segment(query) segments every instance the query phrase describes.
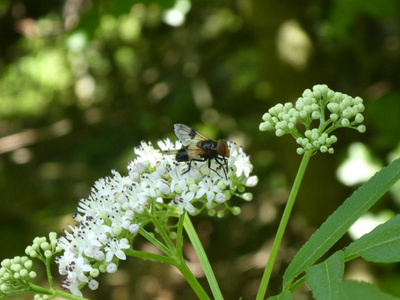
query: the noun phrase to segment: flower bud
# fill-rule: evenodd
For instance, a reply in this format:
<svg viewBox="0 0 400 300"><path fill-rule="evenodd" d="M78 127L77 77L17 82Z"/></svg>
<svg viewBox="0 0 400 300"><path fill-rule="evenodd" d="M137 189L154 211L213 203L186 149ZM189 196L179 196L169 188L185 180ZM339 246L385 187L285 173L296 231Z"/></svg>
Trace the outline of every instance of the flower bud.
<svg viewBox="0 0 400 300"><path fill-rule="evenodd" d="M319 137L320 136L318 132L317 131L313 131L311 135L311 140L317 140Z"/></svg>
<svg viewBox="0 0 400 300"><path fill-rule="evenodd" d="M236 216L240 214L241 213L241 209L238 207L236 206L231 208L231 213Z"/></svg>
<svg viewBox="0 0 400 300"><path fill-rule="evenodd" d="M274 129L274 127L271 122L267 121L264 122L259 125L259 130L262 131L266 131Z"/></svg>
<svg viewBox="0 0 400 300"><path fill-rule="evenodd" d="M315 120L320 118L321 115L319 111L313 111L311 115L311 118Z"/></svg>
<svg viewBox="0 0 400 300"><path fill-rule="evenodd" d="M88 285L89 289L93 290L97 290L99 285L99 283L95 280L93 279L89 281Z"/></svg>
<svg viewBox="0 0 400 300"><path fill-rule="evenodd" d="M364 118L362 114L360 113L358 113L355 117L356 124L357 123L362 123L364 120Z"/></svg>
<svg viewBox="0 0 400 300"><path fill-rule="evenodd" d="M357 108L358 112L363 112L365 109L364 105L361 103L359 104L357 104Z"/></svg>
<svg viewBox="0 0 400 300"><path fill-rule="evenodd" d="M364 133L366 131L366 127L363 125L359 125L357 128L357 129L360 133Z"/></svg>
<svg viewBox="0 0 400 300"><path fill-rule="evenodd" d="M334 122L336 122L338 119L339 118L337 114L335 113L331 114L330 115L330 119Z"/></svg>
<svg viewBox="0 0 400 300"><path fill-rule="evenodd" d="M49 239L50 241L58 239L57 238L57 233L53 232L50 232L49 235Z"/></svg>
<svg viewBox="0 0 400 300"><path fill-rule="evenodd" d="M245 185L248 187L253 187L257 185L259 180L257 176L255 174L254 176L250 176L246 181Z"/></svg>
<svg viewBox="0 0 400 300"><path fill-rule="evenodd" d="M277 137L283 136L286 132L285 131L281 129L277 129L275 133Z"/></svg>
<svg viewBox="0 0 400 300"><path fill-rule="evenodd" d="M51 250L46 250L45 252L44 250L44 255L46 258L50 258L53 254Z"/></svg>
<svg viewBox="0 0 400 300"><path fill-rule="evenodd" d="M22 269L19 273L22 279L23 278L27 278L28 276L28 270L24 269Z"/></svg>
<svg viewBox="0 0 400 300"><path fill-rule="evenodd" d="M305 110L301 110L300 113L300 117L305 120L306 119L308 118L308 114Z"/></svg>
<svg viewBox="0 0 400 300"><path fill-rule="evenodd" d="M117 267L115 263L110 263L107 267L107 273L111 274L116 272L117 271Z"/></svg>
<svg viewBox="0 0 400 300"><path fill-rule="evenodd" d="M140 228L138 224L131 224L129 227L129 229L130 233L135 234L139 231Z"/></svg>
<svg viewBox="0 0 400 300"><path fill-rule="evenodd" d="M341 125L344 127L346 127L350 126L350 122L347 118L343 118L341 121Z"/></svg>
<svg viewBox="0 0 400 300"><path fill-rule="evenodd" d="M94 268L90 271L90 275L95 278L99 276L100 272L98 269Z"/></svg>
<svg viewBox="0 0 400 300"><path fill-rule="evenodd" d="M268 113L264 113L264 115L262 117L263 120L266 121L271 121L272 120L272 116Z"/></svg>
<svg viewBox="0 0 400 300"><path fill-rule="evenodd" d="M33 264L34 263L30 260L27 260L29 261L24 262L24 267L28 270L30 270L32 268Z"/></svg>
<svg viewBox="0 0 400 300"><path fill-rule="evenodd" d="M48 242L43 242L40 244L40 248L43 250L47 250L51 247L50 246Z"/></svg>
<svg viewBox="0 0 400 300"><path fill-rule="evenodd" d="M112 230L115 237L116 237L120 236L123 231L123 228L119 226L114 226Z"/></svg>
<svg viewBox="0 0 400 300"><path fill-rule="evenodd" d="M249 193L244 193L240 196L246 201L250 201L253 200L253 194L248 192Z"/></svg>

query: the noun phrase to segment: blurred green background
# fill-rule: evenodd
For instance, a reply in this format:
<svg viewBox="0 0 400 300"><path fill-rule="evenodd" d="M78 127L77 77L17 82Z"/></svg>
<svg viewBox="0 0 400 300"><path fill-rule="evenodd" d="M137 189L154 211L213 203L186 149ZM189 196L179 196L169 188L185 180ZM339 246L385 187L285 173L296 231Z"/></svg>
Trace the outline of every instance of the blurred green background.
<svg viewBox="0 0 400 300"><path fill-rule="evenodd" d="M109 174L112 168L124 173L128 162L133 159L133 149L141 140L152 141L167 137L174 138L173 123L185 123L212 138L224 138L235 141L250 155L260 182L253 190L254 201L232 200L243 209L239 217L228 215L221 219L204 215L193 218L226 299L254 299L281 214L300 161L294 140L286 136L278 139L272 134L257 131L263 113L277 103L294 102L305 89L321 83L327 84L331 89L364 98L366 134L361 134L353 130L339 130L334 155L318 154L312 158L289 225L271 282L268 296L281 291L282 273L296 252L312 233L351 193L360 183L400 154L400 2L396 0L279 1L275 0L195 1L186 0L130 1L70 0L62 1L0 0L0 231L2 238L0 259L20 255L35 236L47 235L51 231L61 232L75 212L79 199L87 196L94 181ZM154 262L128 258L117 274L100 276L100 290L94 293L85 288L84 294L93 299L195 299L194 294L174 268ZM357 260L347 264L346 278L356 278L373 282L386 292L399 297L400 269L398 265L373 265ZM372 209L372 219L397 213L400 205L400 192L393 190ZM206 283L189 243L185 249L194 271L202 283ZM304 288L295 299L310 299L310 294ZM345 247L352 239L347 235L335 248ZM138 238L135 249L148 249L148 245Z"/></svg>

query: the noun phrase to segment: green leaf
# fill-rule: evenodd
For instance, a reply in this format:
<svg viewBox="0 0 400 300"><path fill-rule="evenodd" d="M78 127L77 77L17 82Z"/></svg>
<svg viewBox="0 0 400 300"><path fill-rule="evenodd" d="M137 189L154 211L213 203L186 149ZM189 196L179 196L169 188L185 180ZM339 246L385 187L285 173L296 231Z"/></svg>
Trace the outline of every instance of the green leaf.
<svg viewBox="0 0 400 300"><path fill-rule="evenodd" d="M300 274L313 264L323 255L345 234L352 224L386 193L390 187L400 179L400 159L398 159L374 175L370 180L365 183L346 200L321 226L311 237L307 243L300 249L286 270L284 276L284 284L286 290L296 276Z"/></svg>
<svg viewBox="0 0 400 300"><path fill-rule="evenodd" d="M279 294L275 296L270 297L266 300L292 300L292 296L290 292L286 290Z"/></svg>
<svg viewBox="0 0 400 300"><path fill-rule="evenodd" d="M360 300L358 299L366 300L378 300L376 299L383 300L398 300L398 298L384 293L379 290L374 286L370 284L365 282L349 281L343 281L340 287L339 296L339 300Z"/></svg>
<svg viewBox="0 0 400 300"><path fill-rule="evenodd" d="M366 234L349 245L344 252L346 257L350 257L360 255L367 261L389 263L400 261L400 216L399 214L385 223L378 226L369 233Z"/></svg>
<svg viewBox="0 0 400 300"><path fill-rule="evenodd" d="M339 288L341 283L344 272L344 256L343 251L338 251L330 257L325 261L319 264L312 266L307 270L306 283L310 288L315 299L331 300L338 299Z"/></svg>

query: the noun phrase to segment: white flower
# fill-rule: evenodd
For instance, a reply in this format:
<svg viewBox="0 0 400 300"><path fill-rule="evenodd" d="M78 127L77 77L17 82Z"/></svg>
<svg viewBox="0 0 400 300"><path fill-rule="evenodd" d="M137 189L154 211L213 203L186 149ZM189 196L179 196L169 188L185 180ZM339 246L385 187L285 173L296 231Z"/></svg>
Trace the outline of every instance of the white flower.
<svg viewBox="0 0 400 300"><path fill-rule="evenodd" d="M87 282L88 280L87 276L83 273L88 272L92 271L92 267L87 259L81 256L80 256L74 261L73 265L71 262L70 267L74 269L74 272L73 277L75 277L81 281L82 282Z"/></svg>
<svg viewBox="0 0 400 300"><path fill-rule="evenodd" d="M186 189L187 188L186 181L182 176L182 171L177 167L170 169L169 175L171 178L169 182L170 182L171 193L176 191L180 192Z"/></svg>
<svg viewBox="0 0 400 300"><path fill-rule="evenodd" d="M194 192L192 192L184 191L180 196L176 195L174 197L173 204L174 202L178 206L180 210L180 214L183 214L184 210L192 214L195 212L195 208L194 207L190 202L194 197Z"/></svg>
<svg viewBox="0 0 400 300"><path fill-rule="evenodd" d="M199 188L196 194L196 198L201 198L205 193L206 195L207 201L210 203L215 197L216 192L217 193L221 193L219 186L214 183L209 176L205 176L199 185Z"/></svg>
<svg viewBox="0 0 400 300"><path fill-rule="evenodd" d="M142 141L140 147L134 149L135 154L138 156L134 161L133 163L144 162L146 161L149 162L151 167L154 167L157 163L157 162L161 161L163 156L158 149L154 149L151 143L147 143L143 141Z"/></svg>
<svg viewBox="0 0 400 300"><path fill-rule="evenodd" d="M240 147L236 154L236 158L234 162L234 164L236 167L236 176L239 177L243 174L246 176L244 177L249 177L249 175L253 168L252 164L250 162L250 156L246 156L246 155L243 151L242 147Z"/></svg>
<svg viewBox="0 0 400 300"><path fill-rule="evenodd" d="M115 237L113 240L108 243L105 249L106 255L106 262L110 262L113 258L115 256L120 259L123 260L127 259L125 253L121 250L127 249L131 248L130 247L128 240L124 238L118 241Z"/></svg>
<svg viewBox="0 0 400 300"><path fill-rule="evenodd" d="M80 282L74 278L71 278L67 277L62 280L62 285L61 285L64 289L68 289L74 296L82 297L83 296L80 290L79 289L81 282Z"/></svg>

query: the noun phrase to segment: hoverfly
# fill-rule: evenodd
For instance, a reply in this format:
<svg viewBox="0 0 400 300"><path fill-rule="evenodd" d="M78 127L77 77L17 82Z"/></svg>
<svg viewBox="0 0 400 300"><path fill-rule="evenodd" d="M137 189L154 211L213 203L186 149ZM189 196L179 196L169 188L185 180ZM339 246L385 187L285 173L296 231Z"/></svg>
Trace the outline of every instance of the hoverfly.
<svg viewBox="0 0 400 300"><path fill-rule="evenodd" d="M182 142L183 146L181 149L177 149L161 151L163 154L172 155L176 155L175 158L177 162L188 162L188 169L183 174L189 172L191 168L191 163L194 161L208 161L208 168L215 172L219 175L217 171L211 168L211 160L213 159L223 168L226 179L227 179L227 174L228 166L226 158L230 158L230 152L226 140L212 140L204 136L194 129L184 124L174 124L174 131L178 139Z"/></svg>

